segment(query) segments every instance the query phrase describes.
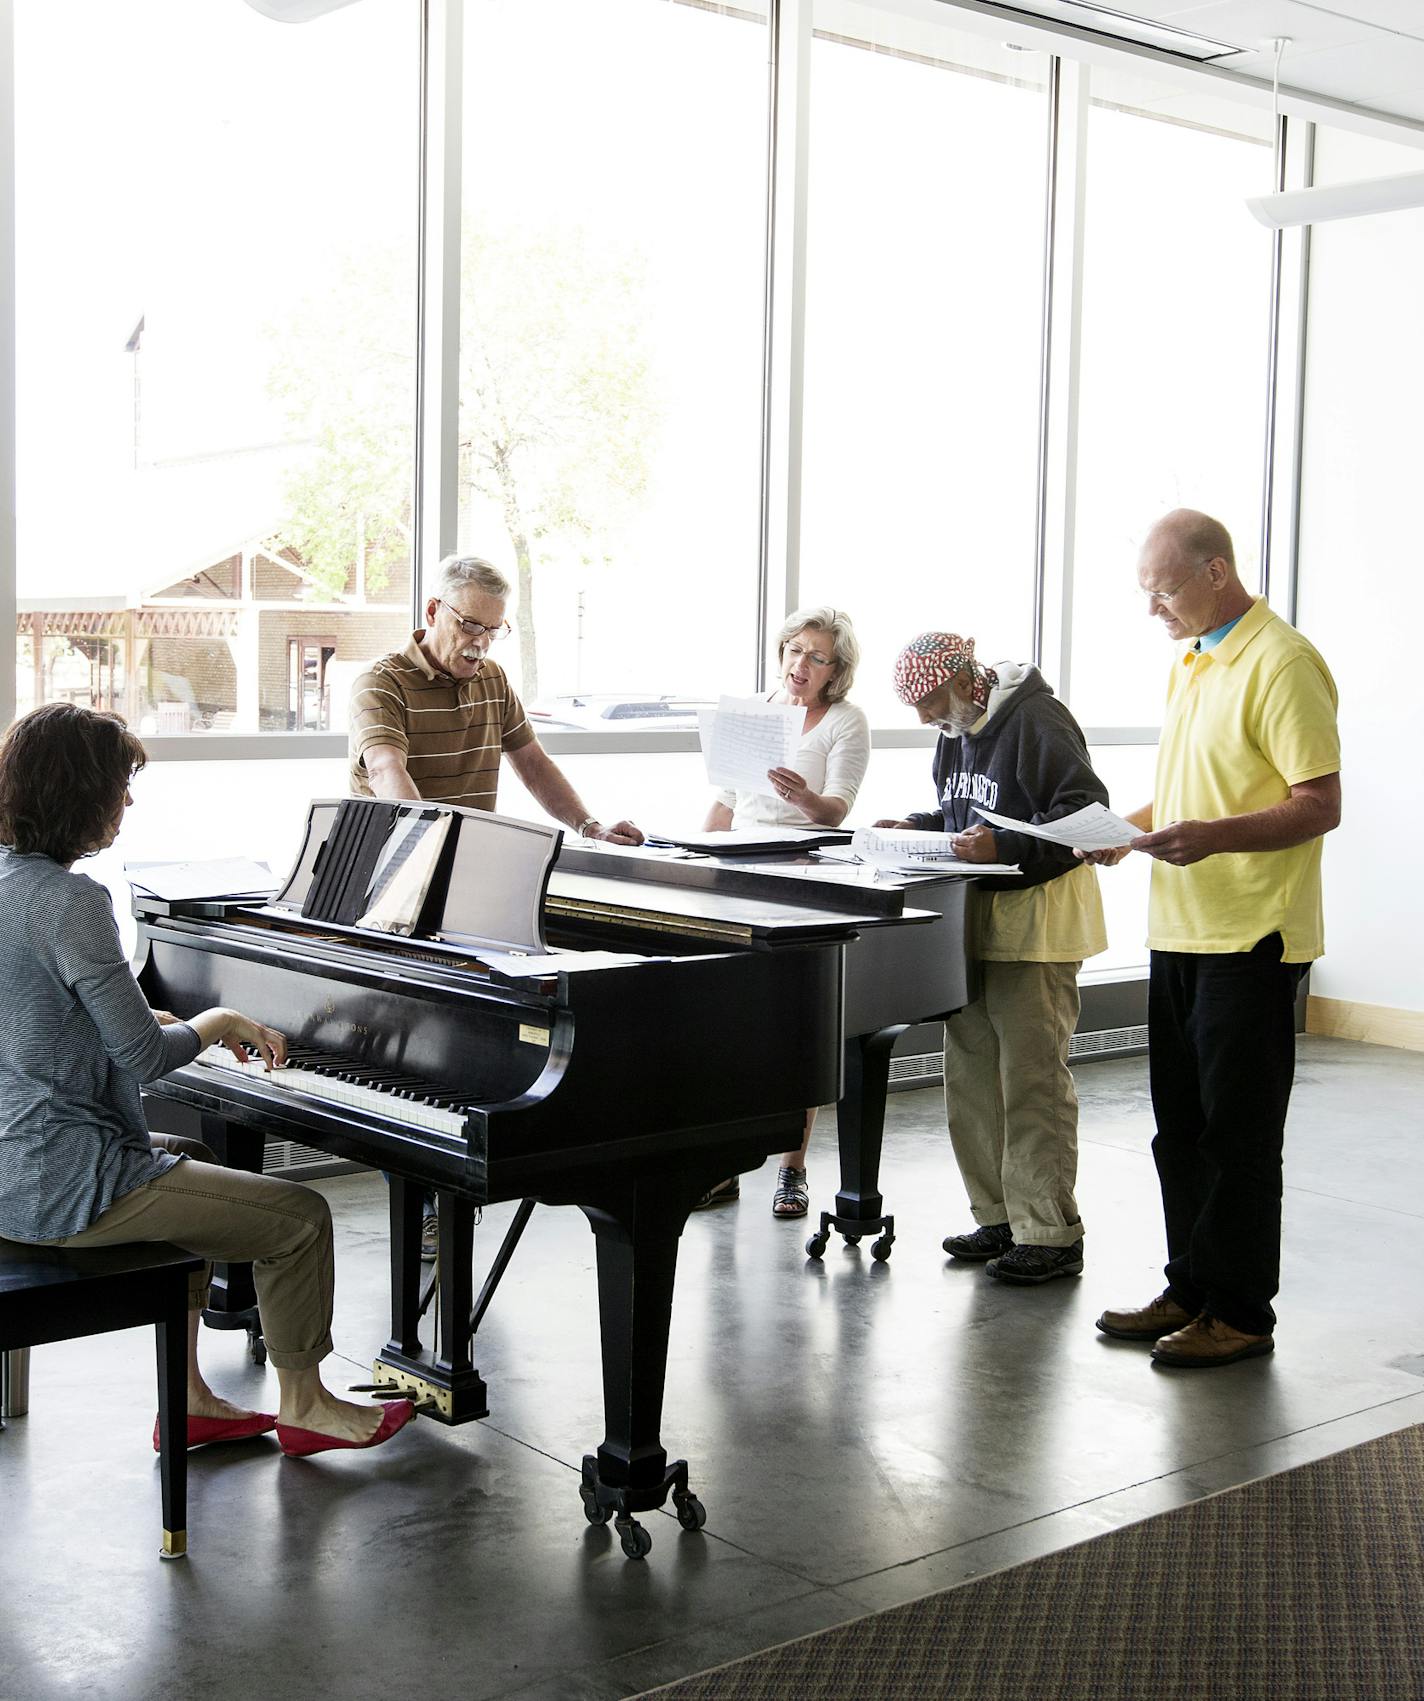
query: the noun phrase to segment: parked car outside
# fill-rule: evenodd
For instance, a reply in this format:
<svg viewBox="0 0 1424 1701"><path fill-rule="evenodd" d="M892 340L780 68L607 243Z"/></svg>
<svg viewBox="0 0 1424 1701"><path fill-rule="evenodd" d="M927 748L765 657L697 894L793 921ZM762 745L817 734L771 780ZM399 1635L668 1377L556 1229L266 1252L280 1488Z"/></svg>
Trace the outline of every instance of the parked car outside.
<svg viewBox="0 0 1424 1701"><path fill-rule="evenodd" d="M528 717L536 730L644 731L655 728L685 731L697 730L697 711L716 707L712 700L695 700L669 693L577 693L546 698L528 706Z"/></svg>

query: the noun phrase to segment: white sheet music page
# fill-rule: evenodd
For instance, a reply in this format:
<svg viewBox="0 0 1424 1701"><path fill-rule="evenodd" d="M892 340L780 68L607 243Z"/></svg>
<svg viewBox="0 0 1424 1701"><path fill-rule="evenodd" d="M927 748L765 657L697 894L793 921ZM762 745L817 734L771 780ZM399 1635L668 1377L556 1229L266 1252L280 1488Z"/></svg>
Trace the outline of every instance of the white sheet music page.
<svg viewBox="0 0 1424 1701"><path fill-rule="evenodd" d="M962 874L971 876L1014 875L1020 872L1019 865L996 863L973 863L957 859L950 847L951 835L942 832L879 828L860 828L853 835L849 851L858 859L888 873Z"/></svg>
<svg viewBox="0 0 1424 1701"><path fill-rule="evenodd" d="M125 874L132 886L167 901L197 900L272 893L279 884L266 864L241 857L167 862L125 862Z"/></svg>
<svg viewBox="0 0 1424 1701"><path fill-rule="evenodd" d="M1142 834L1142 830L1095 801L1075 812L1047 823L1029 823L992 812L976 806L976 813L995 826L1036 837L1070 848L1089 850L1111 849L1126 845Z"/></svg>
<svg viewBox="0 0 1424 1701"><path fill-rule="evenodd" d="M772 767L791 767L802 735L806 710L800 706L769 703L757 698L737 698L721 696L715 711L699 711L699 732L709 782L715 787L764 794L771 790L767 774Z"/></svg>

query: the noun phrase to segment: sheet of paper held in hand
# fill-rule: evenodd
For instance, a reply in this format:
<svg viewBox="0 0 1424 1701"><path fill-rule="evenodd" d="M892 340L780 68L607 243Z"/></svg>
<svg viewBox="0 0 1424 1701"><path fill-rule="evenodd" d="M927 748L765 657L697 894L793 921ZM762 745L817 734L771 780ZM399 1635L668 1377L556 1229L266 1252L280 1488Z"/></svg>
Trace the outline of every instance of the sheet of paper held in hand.
<svg viewBox="0 0 1424 1701"><path fill-rule="evenodd" d="M709 783L718 788L762 794L771 791L767 773L773 767L793 767L805 720L804 707L770 703L760 700L721 696L715 711L698 711L699 733Z"/></svg>
<svg viewBox="0 0 1424 1701"><path fill-rule="evenodd" d="M855 831L848 849L851 857L885 872L906 873L984 875L1011 875L1020 873L1019 866L1000 863L975 863L958 859L950 848L948 833L905 829L861 828ZM831 860L838 854L833 849L822 853Z"/></svg>
<svg viewBox="0 0 1424 1701"><path fill-rule="evenodd" d="M1094 802L1075 812L1045 823L1029 823L994 813L976 806L976 813L992 824L1011 831L1020 832L1071 848L1098 850L1122 847L1141 836L1143 831L1100 804Z"/></svg>

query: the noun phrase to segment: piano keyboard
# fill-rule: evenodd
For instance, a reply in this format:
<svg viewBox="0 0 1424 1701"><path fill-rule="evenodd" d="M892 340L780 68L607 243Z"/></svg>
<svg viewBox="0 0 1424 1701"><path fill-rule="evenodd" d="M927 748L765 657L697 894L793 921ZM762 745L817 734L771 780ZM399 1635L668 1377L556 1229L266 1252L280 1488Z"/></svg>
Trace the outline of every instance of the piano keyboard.
<svg viewBox="0 0 1424 1701"><path fill-rule="evenodd" d="M355 1060L334 1057L301 1048L291 1048L287 1067L269 1073L260 1058L254 1056L244 1064L223 1046L208 1046L195 1061L200 1065L259 1081L264 1087L367 1112L410 1126L456 1135L462 1134L470 1106L435 1084L393 1071L370 1067Z"/></svg>

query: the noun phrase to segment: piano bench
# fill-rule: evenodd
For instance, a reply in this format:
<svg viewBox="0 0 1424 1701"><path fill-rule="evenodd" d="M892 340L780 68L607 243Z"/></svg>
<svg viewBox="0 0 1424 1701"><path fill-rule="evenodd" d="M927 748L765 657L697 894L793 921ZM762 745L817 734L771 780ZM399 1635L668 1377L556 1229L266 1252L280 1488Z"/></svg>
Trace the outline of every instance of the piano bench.
<svg viewBox="0 0 1424 1701"><path fill-rule="evenodd" d="M190 1277L203 1269L203 1260L167 1243L127 1244L110 1247L62 1249L0 1240L0 1420L24 1416L28 1409L29 1350L32 1346L145 1325L156 1327L163 1534L161 1558L179 1558L186 1552L187 1320Z"/></svg>

